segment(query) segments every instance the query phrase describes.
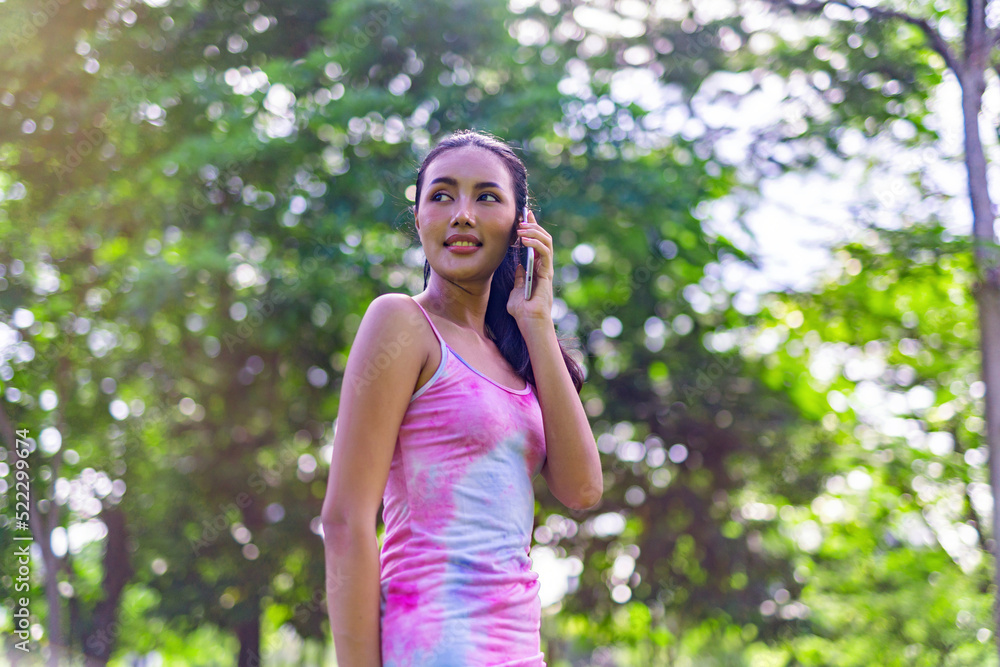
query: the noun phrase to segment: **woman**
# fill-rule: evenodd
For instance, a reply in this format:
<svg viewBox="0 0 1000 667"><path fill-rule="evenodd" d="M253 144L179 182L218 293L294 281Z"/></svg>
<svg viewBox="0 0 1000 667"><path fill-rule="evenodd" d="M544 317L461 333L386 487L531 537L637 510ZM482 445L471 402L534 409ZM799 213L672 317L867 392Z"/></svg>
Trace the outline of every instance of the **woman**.
<svg viewBox="0 0 1000 667"><path fill-rule="evenodd" d="M580 398L582 371L559 344L552 319L553 239L530 214L525 222L519 214L527 199L527 170L509 146L486 134L464 131L446 138L427 155L417 173L414 221L426 258L424 291L420 295L385 294L372 301L359 327L345 370L323 517L329 615L339 664L345 667L477 665L545 666L539 642L540 607L537 578L528 555L534 515L533 476L541 472L554 496L572 509L587 509L599 502L603 489L600 459ZM525 269L519 262L520 243L536 249L535 283L529 299L524 298ZM380 553L376 535L376 516L381 502L386 532Z"/></svg>

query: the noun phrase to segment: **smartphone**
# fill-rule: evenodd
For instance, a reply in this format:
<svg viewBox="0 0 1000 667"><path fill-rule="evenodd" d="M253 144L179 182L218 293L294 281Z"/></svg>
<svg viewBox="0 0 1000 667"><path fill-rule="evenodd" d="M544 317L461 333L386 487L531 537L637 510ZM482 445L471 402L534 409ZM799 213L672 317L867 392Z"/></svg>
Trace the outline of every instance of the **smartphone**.
<svg viewBox="0 0 1000 667"><path fill-rule="evenodd" d="M532 290L533 284L533 276L535 261L535 252L533 247L527 247L525 253L523 242L521 256L526 270L524 299L529 301ZM522 219L527 222L528 208L525 204L522 211Z"/></svg>

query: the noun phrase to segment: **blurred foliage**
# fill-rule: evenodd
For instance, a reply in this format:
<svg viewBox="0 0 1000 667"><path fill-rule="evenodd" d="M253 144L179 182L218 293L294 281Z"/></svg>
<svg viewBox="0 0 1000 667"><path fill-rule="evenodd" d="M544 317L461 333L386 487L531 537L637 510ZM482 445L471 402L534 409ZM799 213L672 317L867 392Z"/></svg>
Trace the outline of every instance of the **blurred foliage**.
<svg viewBox="0 0 1000 667"><path fill-rule="evenodd" d="M973 288L974 267L968 241L955 239L939 224L928 224L900 231L872 230L836 251L841 272L813 293L789 294L774 300L767 311L783 345L773 355L772 383L800 388L791 394L820 409L823 427L837 443L838 456L830 462L824 493L789 514L819 529L821 544L796 559L807 581L800 595L810 609L814 636L788 640L798 664L977 665L997 663L990 627L995 592L989 523L992 513L982 415L983 384L980 380ZM829 655L838 655L840 662L829 663Z"/></svg>
<svg viewBox="0 0 1000 667"><path fill-rule="evenodd" d="M12 0L0 5L0 293L3 411L39 445L30 456L40 514L56 531L40 538L56 548L61 627L71 653L119 665L156 650L172 664L320 662L329 645L318 521L344 365L366 305L381 292L420 292L423 260L407 208L419 160L439 137L466 126L493 132L515 145L528 165L533 207L556 241L558 331L576 344L589 376L582 396L605 462L605 496L593 512L568 512L537 479L536 544L583 565L572 590L542 621L548 664L806 665L985 664L989 658L990 560L981 531L983 468L980 407L971 393L977 364L967 248L934 227L877 233L839 249L846 273L814 293L775 295L763 311L736 308L723 272L755 260L707 225L706 204L729 197L749 207L761 179L797 168L825 169L824 157L846 157L852 129L871 141L904 121L916 129L902 147L938 138L923 121L942 68L911 28L840 21L830 34L785 39L762 8L747 16L677 5L655 17L643 3L622 3L613 14L583 3L419 3L335 2L67 3L40 10ZM778 85L781 114L759 122L735 156L720 149L732 129L712 122L708 102L735 105ZM884 427L863 415L870 385L907 397L918 385L933 393L933 404ZM51 642L41 562L35 561L30 596L43 647ZM3 563L13 562L11 503L5 493L0 521ZM852 355L883 355L885 377L850 371ZM939 444L914 447L916 428L952 434L952 451ZM14 582L4 575L1 627L9 643ZM128 577L119 599L108 594L108 572ZM655 104L643 97L656 81L667 86Z"/></svg>

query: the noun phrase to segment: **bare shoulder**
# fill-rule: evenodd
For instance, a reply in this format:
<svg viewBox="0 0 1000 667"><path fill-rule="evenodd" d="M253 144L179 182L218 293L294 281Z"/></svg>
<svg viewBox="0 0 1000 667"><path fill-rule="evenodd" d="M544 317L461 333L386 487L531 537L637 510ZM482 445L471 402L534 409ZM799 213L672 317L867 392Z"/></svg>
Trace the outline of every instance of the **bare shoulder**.
<svg viewBox="0 0 1000 667"><path fill-rule="evenodd" d="M393 360L404 355L409 358L417 357L421 367L425 365L428 355L428 348L426 337L422 335L421 323L426 321L418 304L409 295L398 293L387 293L375 298L369 305L363 318L355 339L355 345L361 344L367 354L377 355L370 360L376 363L387 363L385 357L375 358L379 355L386 354Z"/></svg>
<svg viewBox="0 0 1000 667"><path fill-rule="evenodd" d="M411 332L426 320L417 302L411 297L405 294L395 293L388 293L379 296L372 301L365 314L363 321L370 319L382 329L386 329L390 331L406 331Z"/></svg>
<svg viewBox="0 0 1000 667"><path fill-rule="evenodd" d="M412 297L399 293L386 293L375 298L369 305L364 316L364 320L370 320L383 325L394 324L398 325L405 324L411 325L422 317L419 307Z"/></svg>
<svg viewBox="0 0 1000 667"><path fill-rule="evenodd" d="M413 316L423 319L419 307L406 294L387 294L374 299L369 305L353 341L344 373L327 491L322 512L324 525L374 526L388 477L400 426L405 416L414 387L425 364L423 337L414 331Z"/></svg>

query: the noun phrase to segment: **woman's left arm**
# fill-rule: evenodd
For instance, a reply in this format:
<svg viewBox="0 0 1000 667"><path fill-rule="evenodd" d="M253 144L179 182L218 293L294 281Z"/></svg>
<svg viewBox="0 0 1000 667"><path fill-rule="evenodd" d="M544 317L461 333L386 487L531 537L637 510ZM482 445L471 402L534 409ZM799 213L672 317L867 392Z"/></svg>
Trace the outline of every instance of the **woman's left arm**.
<svg viewBox="0 0 1000 667"><path fill-rule="evenodd" d="M533 368L537 393L543 416L546 448L546 460L541 472L554 496L570 509L588 510L599 502L603 493L603 480L601 464L593 433L583 407L562 356L554 328L550 326L547 331L542 328L525 336Z"/></svg>
<svg viewBox="0 0 1000 667"><path fill-rule="evenodd" d="M529 300L524 302L524 267L518 266L514 287L508 302L508 310L515 318L528 347L543 419L547 455L542 473L553 495L567 507L577 510L590 509L600 501L603 493L603 476L599 454L590 424L563 357L551 316L552 304L553 253L551 236L537 224L532 211L528 223L519 225L518 233L523 243L536 249L536 264L533 290Z"/></svg>

